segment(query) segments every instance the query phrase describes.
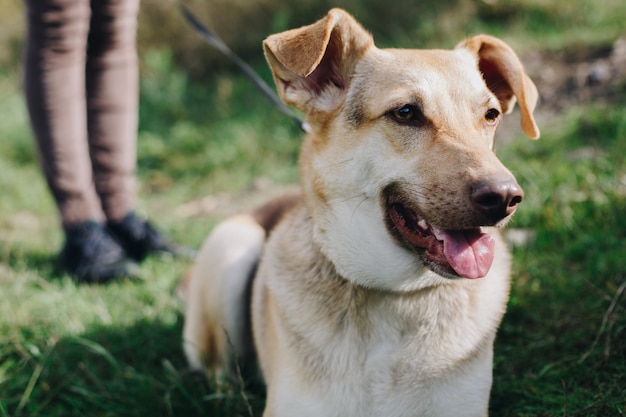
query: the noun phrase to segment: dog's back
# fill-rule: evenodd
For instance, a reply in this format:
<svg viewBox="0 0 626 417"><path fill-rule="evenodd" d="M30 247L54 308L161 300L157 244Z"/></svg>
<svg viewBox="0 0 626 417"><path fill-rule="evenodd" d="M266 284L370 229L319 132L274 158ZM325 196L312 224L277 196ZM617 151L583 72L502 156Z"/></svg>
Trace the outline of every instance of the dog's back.
<svg viewBox="0 0 626 417"><path fill-rule="evenodd" d="M183 334L185 353L192 369L199 370L211 367L218 375L232 370L233 360L237 360L243 366L253 361L255 357L251 331L250 314L250 302L252 281L267 237L284 215L301 201L299 194L291 193L271 200L249 214L234 216L219 224L206 239L199 253L196 263L179 287L179 295L184 300L186 317Z"/></svg>

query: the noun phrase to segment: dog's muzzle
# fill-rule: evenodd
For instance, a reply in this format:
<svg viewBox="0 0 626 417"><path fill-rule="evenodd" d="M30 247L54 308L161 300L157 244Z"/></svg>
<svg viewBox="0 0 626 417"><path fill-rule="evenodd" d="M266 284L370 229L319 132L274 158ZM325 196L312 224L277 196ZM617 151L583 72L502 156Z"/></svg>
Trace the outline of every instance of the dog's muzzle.
<svg viewBox="0 0 626 417"><path fill-rule="evenodd" d="M494 258L495 241L493 237L483 231L481 227L477 227L460 230L446 230L431 224L417 213L415 209L403 199L402 194L395 194L392 186L386 190L384 201L384 208L386 215L386 225L391 234L404 246L418 254L426 266L441 275L449 277L479 278L483 277L489 272Z"/></svg>

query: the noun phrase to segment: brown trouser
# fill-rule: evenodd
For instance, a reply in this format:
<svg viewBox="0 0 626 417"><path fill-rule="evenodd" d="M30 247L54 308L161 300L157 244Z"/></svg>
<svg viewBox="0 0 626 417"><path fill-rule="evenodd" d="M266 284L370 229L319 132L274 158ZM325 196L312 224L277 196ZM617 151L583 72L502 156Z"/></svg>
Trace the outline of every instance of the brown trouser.
<svg viewBox="0 0 626 417"><path fill-rule="evenodd" d="M138 63L135 40L139 0L27 0L27 42L25 56L25 93L33 130L37 142L41 166L60 213L63 224L68 225L89 220L119 220L133 208L135 195L136 139L138 108Z"/></svg>

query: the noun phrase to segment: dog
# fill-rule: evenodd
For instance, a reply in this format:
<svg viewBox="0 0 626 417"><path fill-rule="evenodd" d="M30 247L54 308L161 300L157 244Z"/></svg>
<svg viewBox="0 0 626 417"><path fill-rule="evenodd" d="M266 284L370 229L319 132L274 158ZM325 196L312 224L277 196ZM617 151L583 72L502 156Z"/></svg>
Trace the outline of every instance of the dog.
<svg viewBox="0 0 626 417"><path fill-rule="evenodd" d="M213 230L201 249L186 291L184 349L191 367L220 375L232 374L234 363L258 362L267 390L264 417L435 416L488 416L494 339L508 301L510 257L497 229L507 223L524 197L522 188L493 152L494 133L501 117L519 104L522 131L532 139L540 136L533 114L539 93L512 49L502 40L483 34L466 39L451 50L378 49L371 35L344 10L333 9L317 23L269 36L262 44L281 99L304 114L310 127L300 151L300 192L274 200L254 212L227 219Z"/></svg>

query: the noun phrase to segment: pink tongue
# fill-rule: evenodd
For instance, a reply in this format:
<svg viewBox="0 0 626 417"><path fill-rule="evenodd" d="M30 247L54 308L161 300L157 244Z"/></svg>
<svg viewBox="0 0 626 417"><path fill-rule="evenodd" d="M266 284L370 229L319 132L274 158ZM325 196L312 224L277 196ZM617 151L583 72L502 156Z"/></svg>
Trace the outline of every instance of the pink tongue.
<svg viewBox="0 0 626 417"><path fill-rule="evenodd" d="M448 262L458 275L467 278L480 278L485 276L488 272L493 262L495 241L491 235L482 232L478 229L472 230L448 231L437 229L433 227L433 231L437 239L444 242L444 253Z"/></svg>

